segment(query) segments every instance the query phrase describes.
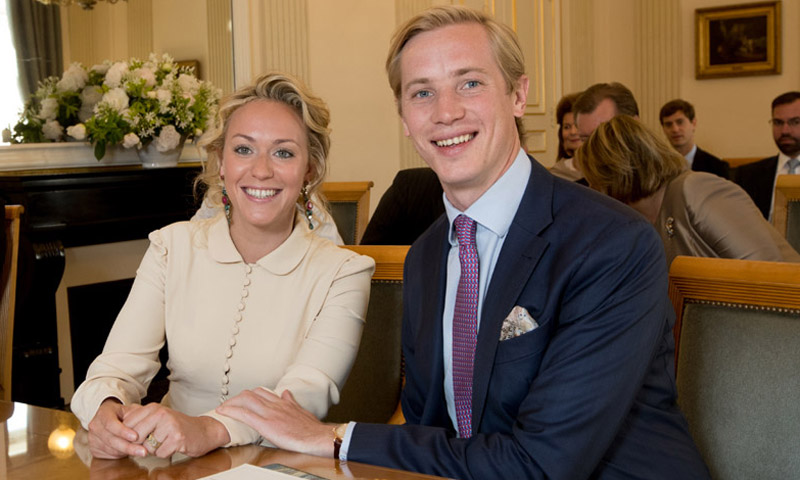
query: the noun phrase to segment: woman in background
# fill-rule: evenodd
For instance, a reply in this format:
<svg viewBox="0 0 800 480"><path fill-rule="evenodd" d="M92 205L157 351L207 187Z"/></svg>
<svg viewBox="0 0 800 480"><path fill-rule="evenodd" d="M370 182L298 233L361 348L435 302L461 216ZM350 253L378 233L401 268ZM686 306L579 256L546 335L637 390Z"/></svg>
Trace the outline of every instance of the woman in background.
<svg viewBox="0 0 800 480"><path fill-rule="evenodd" d="M583 179L583 174L576 168L573 158L575 151L581 144L572 109L574 103L580 95L580 93L575 93L564 96L559 102L556 111L556 118L559 126L558 135L559 140L557 161L554 166L549 169L551 173L562 178L572 181L577 181Z"/></svg>
<svg viewBox="0 0 800 480"><path fill-rule="evenodd" d="M199 180L207 186L206 202L220 213L210 219L177 223L154 232L130 294L111 331L102 354L90 366L86 379L73 396L71 407L89 433L90 452L97 458L156 455L165 458L177 452L196 457L216 448L261 441L257 432L244 424L213 412L216 407L241 391L261 386L277 392L291 391L296 400L320 419L336 401L354 360L360 340L374 266L373 260L339 248L312 232L314 212L323 207L309 202L323 181L329 147L329 113L323 101L311 95L299 81L282 74L268 74L223 100L215 127L203 143L209 157ZM169 352L170 389L160 404L138 405L159 367L158 353L166 340Z"/></svg>
<svg viewBox="0 0 800 480"><path fill-rule="evenodd" d="M712 174L690 171L684 158L631 116L621 115L599 126L588 140L576 153L576 161L591 187L629 205L651 221L660 235L665 248L668 266L677 255L772 261L800 262L800 256L764 218L747 193L736 184Z"/></svg>

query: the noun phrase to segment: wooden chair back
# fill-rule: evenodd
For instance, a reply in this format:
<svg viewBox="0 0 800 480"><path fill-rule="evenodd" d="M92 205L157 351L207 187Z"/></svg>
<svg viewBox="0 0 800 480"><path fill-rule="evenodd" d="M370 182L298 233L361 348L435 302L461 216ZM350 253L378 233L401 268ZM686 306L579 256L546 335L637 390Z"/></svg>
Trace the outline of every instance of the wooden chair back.
<svg viewBox="0 0 800 480"><path fill-rule="evenodd" d="M794 249L800 252L800 175L779 175L776 182L772 219L773 225L787 240Z"/></svg>
<svg viewBox="0 0 800 480"><path fill-rule="evenodd" d="M401 346L403 265L409 246L370 246L345 246L354 252L375 258L376 269L372 279L371 292L362 339L354 365L342 391L339 404L331 407L325 420L338 423L353 421L376 423L386 423L392 418L398 408L403 379Z"/></svg>
<svg viewBox="0 0 800 480"><path fill-rule="evenodd" d="M20 219L24 209L19 205L6 205L5 210L5 220L4 225L5 245L4 258L0 283L2 290L2 297L0 297L0 400L11 401L11 387L15 303L18 261L20 226Z"/></svg>
<svg viewBox="0 0 800 480"><path fill-rule="evenodd" d="M369 221L369 192L374 184L370 181L365 182L324 182L321 187L322 194L327 201L332 216L342 238L346 245L358 245Z"/></svg>
<svg viewBox="0 0 800 480"><path fill-rule="evenodd" d="M676 378L679 404L687 419L691 433L710 470L712 478L737 479L800 478L800 401L800 347L800 264L690 257L677 257L670 268L669 292L676 314Z"/></svg>
<svg viewBox="0 0 800 480"><path fill-rule="evenodd" d="M737 168L743 165L756 162L765 158L764 156L760 157L737 157L727 158L721 159L729 164L731 169Z"/></svg>

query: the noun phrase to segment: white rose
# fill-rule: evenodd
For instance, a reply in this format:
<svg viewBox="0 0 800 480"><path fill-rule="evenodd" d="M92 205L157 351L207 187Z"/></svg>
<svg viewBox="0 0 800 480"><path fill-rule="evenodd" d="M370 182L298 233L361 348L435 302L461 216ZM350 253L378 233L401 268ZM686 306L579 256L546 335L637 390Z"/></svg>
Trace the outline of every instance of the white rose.
<svg viewBox="0 0 800 480"><path fill-rule="evenodd" d="M55 119L57 113L58 107L58 103L56 99L52 97L48 97L42 100L40 112L37 116L41 119L46 120L51 120Z"/></svg>
<svg viewBox="0 0 800 480"><path fill-rule="evenodd" d="M55 120L49 120L45 122L42 128L43 133L45 138L56 141L62 136L63 132L63 127Z"/></svg>
<svg viewBox="0 0 800 480"><path fill-rule="evenodd" d="M180 142L181 136L177 131L174 126L170 125L162 128L160 135L155 140L157 150L162 153L176 148Z"/></svg>
<svg viewBox="0 0 800 480"><path fill-rule="evenodd" d="M129 133L124 136L122 144L124 148L128 149L138 145L140 141L139 137L134 133Z"/></svg>
<svg viewBox="0 0 800 480"><path fill-rule="evenodd" d="M83 88L88 80L88 74L84 68L78 63L73 63L64 73L61 80L58 81L57 88L61 91L78 91Z"/></svg>
<svg viewBox="0 0 800 480"><path fill-rule="evenodd" d="M102 99L100 103L107 105L118 112L123 113L128 108L129 98L123 88L114 88L103 95Z"/></svg>
<svg viewBox="0 0 800 480"><path fill-rule="evenodd" d="M84 124L80 123L69 127L67 127L66 131L67 135L77 140L81 141L86 139L86 129Z"/></svg>
<svg viewBox="0 0 800 480"><path fill-rule="evenodd" d="M143 79L145 80L145 85L151 87L156 86L156 78L154 73L152 69L145 67L141 67L134 72L136 78Z"/></svg>
<svg viewBox="0 0 800 480"><path fill-rule="evenodd" d="M120 86L124 74L128 72L128 64L125 62L117 62L112 65L108 70L105 75L104 84L112 88L116 88Z"/></svg>

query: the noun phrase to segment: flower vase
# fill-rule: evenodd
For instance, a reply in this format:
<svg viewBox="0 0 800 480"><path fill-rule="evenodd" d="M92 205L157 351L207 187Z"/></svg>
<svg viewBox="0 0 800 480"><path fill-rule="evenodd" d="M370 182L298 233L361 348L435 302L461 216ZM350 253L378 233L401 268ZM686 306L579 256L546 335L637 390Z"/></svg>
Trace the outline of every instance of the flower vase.
<svg viewBox="0 0 800 480"><path fill-rule="evenodd" d="M186 139L182 137L178 145L173 149L163 152L158 151L156 145L156 141L151 141L144 147L137 152L144 168L160 168L177 166Z"/></svg>

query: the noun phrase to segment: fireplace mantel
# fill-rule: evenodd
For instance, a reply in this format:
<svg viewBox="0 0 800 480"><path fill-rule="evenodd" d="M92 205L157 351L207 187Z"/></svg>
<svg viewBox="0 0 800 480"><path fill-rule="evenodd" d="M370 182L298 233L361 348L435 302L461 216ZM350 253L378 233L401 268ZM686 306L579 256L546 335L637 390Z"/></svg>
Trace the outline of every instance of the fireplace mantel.
<svg viewBox="0 0 800 480"><path fill-rule="evenodd" d="M12 396L15 401L50 407L63 406L59 385L59 374L55 295L64 271L64 248L112 243L146 238L148 233L170 223L190 218L197 206L193 192L193 180L202 168L198 162L184 162L174 168L146 169L138 165L96 165L68 168L0 170L0 194L8 204L22 204L25 208L22 223L19 273L15 322Z"/></svg>

